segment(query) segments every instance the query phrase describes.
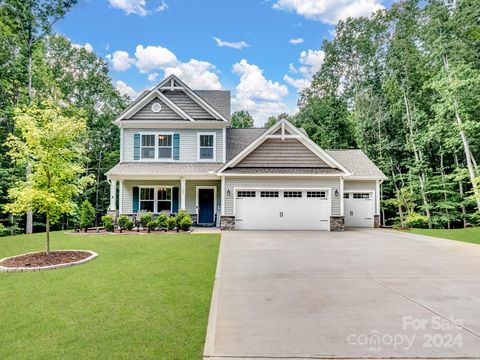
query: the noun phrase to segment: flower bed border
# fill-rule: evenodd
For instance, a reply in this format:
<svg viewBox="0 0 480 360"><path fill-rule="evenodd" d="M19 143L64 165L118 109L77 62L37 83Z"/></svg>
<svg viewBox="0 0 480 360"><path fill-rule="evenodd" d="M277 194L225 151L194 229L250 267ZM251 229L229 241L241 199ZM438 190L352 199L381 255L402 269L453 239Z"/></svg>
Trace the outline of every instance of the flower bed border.
<svg viewBox="0 0 480 360"><path fill-rule="evenodd" d="M90 253L90 256L84 259L75 262L52 265L36 267L7 267L0 265L0 272L26 272L43 271L64 268L83 264L88 262L96 258L98 254L90 250L80 250L76 249L72 250L62 249L60 251L74 251L85 252ZM40 251L34 251L36 252L31 252L7 257L0 259L0 263L6 260L20 256L37 253Z"/></svg>

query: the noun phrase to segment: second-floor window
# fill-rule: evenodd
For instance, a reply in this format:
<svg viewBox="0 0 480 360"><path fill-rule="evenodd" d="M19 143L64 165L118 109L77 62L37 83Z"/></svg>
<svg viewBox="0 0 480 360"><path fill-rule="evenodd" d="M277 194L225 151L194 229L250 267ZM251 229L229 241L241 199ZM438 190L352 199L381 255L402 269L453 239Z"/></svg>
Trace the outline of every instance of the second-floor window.
<svg viewBox="0 0 480 360"><path fill-rule="evenodd" d="M172 135L169 135L162 134L158 135L158 158L161 159L171 159L172 157Z"/></svg>
<svg viewBox="0 0 480 360"><path fill-rule="evenodd" d="M141 158L149 160L150 159L168 160L172 159L173 152L172 135L170 134L141 134Z"/></svg>
<svg viewBox="0 0 480 360"><path fill-rule="evenodd" d="M199 160L214 160L215 158L215 135L213 134L199 134L199 143L198 156Z"/></svg>

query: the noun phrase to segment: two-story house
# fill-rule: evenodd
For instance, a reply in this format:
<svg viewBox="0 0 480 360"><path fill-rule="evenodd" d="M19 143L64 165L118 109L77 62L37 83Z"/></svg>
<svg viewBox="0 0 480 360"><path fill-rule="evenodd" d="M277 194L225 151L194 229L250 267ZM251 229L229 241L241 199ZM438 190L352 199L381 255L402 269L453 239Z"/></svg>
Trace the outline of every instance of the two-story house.
<svg viewBox="0 0 480 360"><path fill-rule="evenodd" d="M320 230L342 230L344 226L378 227L380 183L387 177L359 150L323 150L310 139L305 132L283 119L270 128L235 129L230 127L230 91L193 90L175 76L169 76L154 88L143 92L114 122L120 129L120 162L106 174L111 184L110 212L123 214L136 214L143 211L175 213L180 209L185 209L192 215L195 225L220 226L225 229Z"/></svg>

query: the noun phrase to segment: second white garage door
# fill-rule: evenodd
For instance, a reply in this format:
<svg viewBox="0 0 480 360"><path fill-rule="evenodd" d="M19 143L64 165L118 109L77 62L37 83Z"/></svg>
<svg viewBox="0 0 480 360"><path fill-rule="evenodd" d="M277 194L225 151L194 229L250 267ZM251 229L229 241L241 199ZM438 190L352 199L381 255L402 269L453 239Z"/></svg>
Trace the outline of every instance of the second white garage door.
<svg viewBox="0 0 480 360"><path fill-rule="evenodd" d="M345 226L348 227L373 227L374 225L375 204L372 192L355 192L345 192L344 196Z"/></svg>
<svg viewBox="0 0 480 360"><path fill-rule="evenodd" d="M312 189L304 190L294 189L282 190L272 189L246 190L238 189L235 194L235 215L236 221L235 228L241 230L329 230L329 223L331 204L330 193L329 189Z"/></svg>

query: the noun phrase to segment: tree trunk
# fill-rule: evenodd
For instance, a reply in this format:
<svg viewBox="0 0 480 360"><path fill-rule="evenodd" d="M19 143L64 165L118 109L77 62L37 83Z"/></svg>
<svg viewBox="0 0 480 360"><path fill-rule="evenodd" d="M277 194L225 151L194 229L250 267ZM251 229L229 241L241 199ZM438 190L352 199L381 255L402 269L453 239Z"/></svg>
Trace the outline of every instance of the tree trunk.
<svg viewBox="0 0 480 360"><path fill-rule="evenodd" d="M413 123L411 116L410 107L405 91L403 91L404 104L406 109L407 119L408 129L409 127L410 140L414 152L415 160L418 166L421 166L421 162L423 155L422 157L421 151L418 150L414 140L414 136ZM429 230L432 226L431 215L429 207L429 203L426 196L425 189L426 178L424 172L420 170L418 177L419 178L420 190L423 203L425 209L425 213L427 217Z"/></svg>
<svg viewBox="0 0 480 360"><path fill-rule="evenodd" d="M47 241L46 248L46 253L49 254L50 252L50 218L48 213L47 211L46 218L46 237Z"/></svg>
<svg viewBox="0 0 480 360"><path fill-rule="evenodd" d="M447 228L450 229L451 227L449 212L447 204L446 204L448 200L446 184L445 177L444 160L443 156L443 152L441 152L440 155L440 167L442 183L444 195L445 207L445 211L447 218Z"/></svg>
<svg viewBox="0 0 480 360"><path fill-rule="evenodd" d="M466 210L463 200L464 202L464 193L463 184L461 180L458 181L459 188L459 192L461 196L462 200L461 206L463 222L463 226L465 229L467 224L466 221ZM458 157L456 153L454 153L454 159L457 170L459 167Z"/></svg>
<svg viewBox="0 0 480 360"><path fill-rule="evenodd" d="M456 122L458 126L459 132L462 142L464 149L467 166L477 206L479 213L480 211L480 191L476 177L474 165L476 162L470 149L468 140L465 133L463 129L463 122L458 109L458 103L455 97L450 101L452 101L455 115ZM449 68L448 56L444 53L443 59L444 66L451 84L452 78Z"/></svg>

